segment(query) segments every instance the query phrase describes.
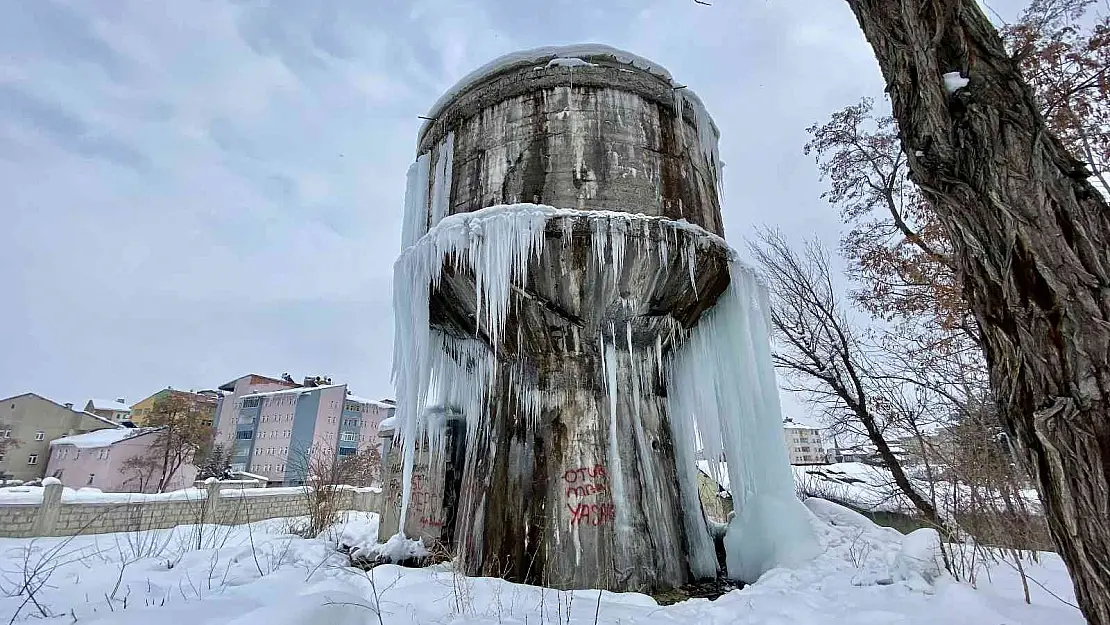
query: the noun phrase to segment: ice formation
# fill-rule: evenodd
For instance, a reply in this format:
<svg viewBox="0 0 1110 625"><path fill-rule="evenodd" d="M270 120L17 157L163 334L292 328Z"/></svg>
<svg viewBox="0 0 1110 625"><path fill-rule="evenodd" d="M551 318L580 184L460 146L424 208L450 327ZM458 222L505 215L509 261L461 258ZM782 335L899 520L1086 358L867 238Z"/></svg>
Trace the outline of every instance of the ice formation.
<svg viewBox="0 0 1110 625"><path fill-rule="evenodd" d="M401 519L407 518L415 442L428 434L433 457L443 449L439 424L429 422L428 407L452 405L469 415L481 415L501 363L494 357L502 340L514 290L527 286L529 260L543 251L549 221L559 216L567 221L587 220L597 260L620 267L629 233L654 233L661 257L676 253L688 267L692 285L697 247L716 247L734 256L721 239L692 224L634 213L568 210L530 204L498 206L447 216L404 249L395 265L394 302L396 320L394 374L398 394L396 435L404 450ZM805 508L794 498L793 483L782 440L780 410L770 353L766 292L750 269L734 260L730 264L731 285L691 331L667 325L655 342L655 368L664 372L691 568L697 576L712 576L716 568L714 550L697 500L695 455L726 459L737 512L726 537L729 575L751 581L771 567L794 564L815 554L816 544ZM478 330L485 340L451 336L429 326L429 296L440 283L443 267L472 271L476 285ZM601 354L607 383L609 428L616 428L616 372L625 358L633 361L630 325L602 332ZM514 382L525 412L538 411L537 391L520 378ZM623 484L614 478L612 492L618 535L622 530ZM467 418L468 449L483 419ZM427 186L413 188L412 178L428 180L419 168L410 178L410 190L420 194ZM642 384L652 372L637 371L632 384ZM678 230L693 232L679 250ZM646 445L642 432L634 432L636 445ZM406 210L420 210L420 203L406 201ZM615 449L607 452L611 463L620 461ZM610 475L620 476L619 467L611 465ZM405 224L419 222L406 214ZM537 414L524 416L534 424Z"/></svg>

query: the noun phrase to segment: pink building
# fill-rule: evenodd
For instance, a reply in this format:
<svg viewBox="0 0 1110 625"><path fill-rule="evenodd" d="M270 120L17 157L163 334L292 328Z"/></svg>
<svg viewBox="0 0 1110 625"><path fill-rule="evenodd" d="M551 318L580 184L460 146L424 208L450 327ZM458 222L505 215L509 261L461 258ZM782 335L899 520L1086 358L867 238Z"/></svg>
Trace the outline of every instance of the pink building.
<svg viewBox="0 0 1110 625"><path fill-rule="evenodd" d="M273 484L298 485L305 481L306 459L311 452L319 451L345 456L378 445L377 435L380 423L393 413L393 405L387 401L373 401L350 394L345 384L288 387L289 383L258 376L245 376L219 388L230 393L222 397L218 408L214 442L231 451L231 469L265 476ZM274 381L287 387L273 389Z"/></svg>
<svg viewBox="0 0 1110 625"><path fill-rule="evenodd" d="M94 487L106 492L156 492L161 476L160 468L143 471L126 466L129 460L146 456L152 452L151 447L157 439L159 428L121 428L101 430L84 434L60 438L51 442L51 452L46 474L58 478L64 486L73 488ZM192 485L198 471L189 458L175 472L164 490L178 490Z"/></svg>

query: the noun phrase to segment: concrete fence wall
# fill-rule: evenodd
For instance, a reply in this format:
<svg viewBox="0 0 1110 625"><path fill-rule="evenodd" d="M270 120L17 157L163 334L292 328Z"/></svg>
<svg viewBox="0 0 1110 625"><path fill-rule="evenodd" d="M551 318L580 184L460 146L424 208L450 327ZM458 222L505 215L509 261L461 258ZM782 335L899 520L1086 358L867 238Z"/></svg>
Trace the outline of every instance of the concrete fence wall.
<svg viewBox="0 0 1110 625"><path fill-rule="evenodd" d="M210 524L229 525L253 522L267 519L303 516L309 513L309 499L303 488L221 490L220 483L210 483L201 488L159 495L131 496L123 494L112 494L92 500L63 501L63 488L59 483L44 486L42 502L26 502L0 503L0 537L16 538L42 536L63 536L161 529L190 524ZM340 487L338 509L378 512L380 505L380 490Z"/></svg>

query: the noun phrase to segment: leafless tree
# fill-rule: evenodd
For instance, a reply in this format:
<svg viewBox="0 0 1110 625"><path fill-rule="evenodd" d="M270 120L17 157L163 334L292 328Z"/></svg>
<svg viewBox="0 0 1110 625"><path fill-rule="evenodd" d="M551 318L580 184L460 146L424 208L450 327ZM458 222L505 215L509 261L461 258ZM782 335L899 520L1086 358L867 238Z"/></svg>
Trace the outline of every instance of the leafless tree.
<svg viewBox="0 0 1110 625"><path fill-rule="evenodd" d="M164 492L182 465L193 461L195 455L211 443L211 427L207 425L208 415L205 408L185 395L172 394L155 401L152 411L145 422L149 427L158 428L155 440L147 453L127 460L122 467L124 471L131 474L141 485L144 491L149 484L156 492Z"/></svg>
<svg viewBox="0 0 1110 625"><path fill-rule="evenodd" d="M771 316L775 334L774 363L794 385L793 390L803 391L835 424L863 433L875 447L898 487L926 519L941 529L945 526L935 506L914 487L887 439L890 402L884 402L886 391L869 350L848 318L832 281L827 252L816 242L809 242L801 253L796 253L780 232L764 231L750 247L771 295Z"/></svg>

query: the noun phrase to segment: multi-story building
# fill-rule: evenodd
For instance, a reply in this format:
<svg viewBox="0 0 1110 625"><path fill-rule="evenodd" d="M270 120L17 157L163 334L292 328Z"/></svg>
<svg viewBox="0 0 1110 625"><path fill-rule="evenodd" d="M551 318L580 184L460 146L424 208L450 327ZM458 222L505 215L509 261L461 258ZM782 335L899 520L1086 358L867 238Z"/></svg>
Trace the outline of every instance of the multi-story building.
<svg viewBox="0 0 1110 625"><path fill-rule="evenodd" d="M790 462L794 465L821 464L828 462L821 435L821 429L796 423L792 419L788 418L783 421L783 431Z"/></svg>
<svg viewBox="0 0 1110 625"><path fill-rule="evenodd" d="M299 386L290 382L252 375L237 379L219 388L226 393L220 400L214 442L231 451L231 470L245 471L264 476L271 482L294 485L304 483L311 453L335 454L340 457L378 446L378 426L395 410L391 404L364 399L350 394L345 384L328 384L317 386Z"/></svg>
<svg viewBox="0 0 1110 625"><path fill-rule="evenodd" d="M32 393L27 393L0 400L0 438L6 443L0 453L0 479L28 481L44 477L50 454L50 441L61 437L105 429L123 428L121 424L100 416L72 408L73 404L60 404Z"/></svg>
<svg viewBox="0 0 1110 625"><path fill-rule="evenodd" d="M210 426L214 423L217 406L220 395L218 391L202 391L198 393L189 391L183 391L167 387L136 403L131 406L131 419L136 425L141 427L146 425L146 421L152 413L156 402L169 397L178 397L187 401L204 415L203 419L206 425Z"/></svg>
<svg viewBox="0 0 1110 625"><path fill-rule="evenodd" d="M84 411L110 420L116 423L126 423L131 421L131 410L127 405L124 398L118 398L113 401L101 399L91 399L86 403Z"/></svg>
<svg viewBox="0 0 1110 625"><path fill-rule="evenodd" d="M72 488L94 487L107 492L157 492L163 475L163 465L156 460L162 455L154 445L162 428L121 428L103 430L59 438L51 442L47 473L61 481L63 485ZM192 463L191 453L180 465L166 472L170 474L162 491L178 490L191 486L195 480L197 469Z"/></svg>

